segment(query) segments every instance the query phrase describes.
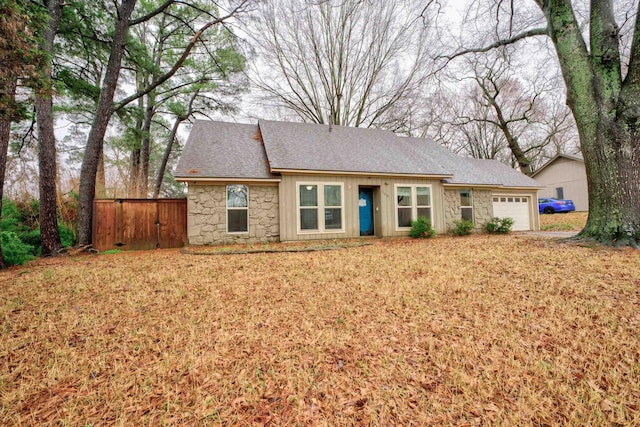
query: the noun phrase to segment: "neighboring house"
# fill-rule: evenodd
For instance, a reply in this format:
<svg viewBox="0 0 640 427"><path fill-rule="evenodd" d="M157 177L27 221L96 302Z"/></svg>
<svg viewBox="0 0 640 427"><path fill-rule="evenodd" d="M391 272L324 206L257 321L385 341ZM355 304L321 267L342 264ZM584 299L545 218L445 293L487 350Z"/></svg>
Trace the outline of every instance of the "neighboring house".
<svg viewBox="0 0 640 427"><path fill-rule="evenodd" d="M575 207L577 211L588 211L588 192L586 172L583 156L579 155L574 155L558 154L539 169L533 173L532 177L543 186L539 193L539 197L563 199L568 199L573 200Z"/></svg>
<svg viewBox="0 0 640 427"><path fill-rule="evenodd" d="M196 120L174 173L175 179L188 183L188 240L192 245L348 238L363 236L408 236L411 222L419 216L429 217L437 233L445 233L453 229L455 220L471 219L479 229L494 216L515 218L514 230L535 230L539 228L537 201L539 183L497 161L462 158L428 139L401 137L384 130L310 124L261 121L256 125Z"/></svg>

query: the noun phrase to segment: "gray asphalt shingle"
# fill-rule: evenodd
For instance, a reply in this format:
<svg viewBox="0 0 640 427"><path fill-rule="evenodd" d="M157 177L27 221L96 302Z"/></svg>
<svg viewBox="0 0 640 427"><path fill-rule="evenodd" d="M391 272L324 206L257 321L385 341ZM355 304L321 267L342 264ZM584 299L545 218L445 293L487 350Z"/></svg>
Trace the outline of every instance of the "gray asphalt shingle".
<svg viewBox="0 0 640 427"><path fill-rule="evenodd" d="M264 179L277 178L279 177L270 173L266 156L262 143L257 137L259 129L257 125L231 123L203 120L197 120L193 126L177 166L174 172L175 178L243 178Z"/></svg>
<svg viewBox="0 0 640 427"><path fill-rule="evenodd" d="M417 175L442 177L452 184L484 185L514 187L540 187L536 181L495 160L469 159L457 155L445 147L425 138L400 137L389 131L374 129L334 126L330 129L328 125L264 121L256 125L197 120L194 124L174 174L176 178L278 179L278 175L269 171L288 170L363 173L381 173L395 175Z"/></svg>
<svg viewBox="0 0 640 427"><path fill-rule="evenodd" d="M425 139L412 139L400 137L389 131L369 128L358 128L339 126L332 126L316 124L293 123L269 121L260 121L259 125L262 133L266 151L272 170L308 170L346 172L403 174L447 176L451 173L440 165L437 159L430 154L432 143Z"/></svg>

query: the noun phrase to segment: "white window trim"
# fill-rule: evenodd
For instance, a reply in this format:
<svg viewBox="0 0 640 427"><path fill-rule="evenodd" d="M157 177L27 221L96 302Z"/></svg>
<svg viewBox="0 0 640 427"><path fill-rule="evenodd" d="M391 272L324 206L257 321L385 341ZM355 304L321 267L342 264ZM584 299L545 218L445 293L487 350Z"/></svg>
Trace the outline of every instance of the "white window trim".
<svg viewBox="0 0 640 427"><path fill-rule="evenodd" d="M458 194L461 201L461 192L464 191L468 191L470 194L471 201L471 205L465 205L463 206L461 202L460 205L460 211L461 217L460 217L462 220L462 209L465 208L471 208L472 216L471 222L472 221L475 225L475 215L474 202L474 198L473 189L461 189Z"/></svg>
<svg viewBox="0 0 640 427"><path fill-rule="evenodd" d="M418 208L430 208L430 215L429 219L432 226L433 226L433 190L431 184L400 184L396 183L394 186L394 217L395 231L403 231L410 230L412 227L400 227L398 221L398 208L401 208L398 204L398 187L410 187L411 189L412 204L411 209L411 215L412 221L416 220L418 215L417 214ZM417 206L417 187L428 187L429 191L430 205L425 205Z"/></svg>
<svg viewBox="0 0 640 427"><path fill-rule="evenodd" d="M225 187L225 208L226 206L225 215L226 213L225 222L225 228L226 234L235 235L245 235L249 234L249 227L250 229L249 218L250 190L249 185L243 184L226 184ZM247 207L228 207L228 185L244 185L247 190ZM229 220L228 214L229 210L247 210L247 230L245 231L231 232L228 230Z"/></svg>
<svg viewBox="0 0 640 427"><path fill-rule="evenodd" d="M297 234L327 234L346 233L345 224L344 182L296 182L296 208ZM302 207L300 205L300 186L313 185L318 187L318 204L316 208L318 211L318 229L314 230L302 230L300 220L300 211ZM340 186L341 190L341 206L327 206L327 208L341 208L341 229L325 229L324 214L325 205L324 202L324 185L335 186Z"/></svg>

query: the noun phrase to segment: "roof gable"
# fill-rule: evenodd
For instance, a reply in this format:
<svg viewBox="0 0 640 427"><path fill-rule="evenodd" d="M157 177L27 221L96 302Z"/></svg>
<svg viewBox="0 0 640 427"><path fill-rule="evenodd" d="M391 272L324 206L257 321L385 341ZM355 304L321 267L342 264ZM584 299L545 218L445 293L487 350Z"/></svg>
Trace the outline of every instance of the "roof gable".
<svg viewBox="0 0 640 427"><path fill-rule="evenodd" d="M560 153L555 156L546 163L532 174L532 177L534 177L553 164L558 160L562 158L575 161L577 162L584 163L584 157L580 154L571 155L565 154Z"/></svg>
<svg viewBox="0 0 640 427"><path fill-rule="evenodd" d="M179 161L174 172L175 178L218 178L241 179L276 179L279 177L270 173L266 155L259 134L259 129L257 125L230 123L204 120L196 120L192 128Z"/></svg>

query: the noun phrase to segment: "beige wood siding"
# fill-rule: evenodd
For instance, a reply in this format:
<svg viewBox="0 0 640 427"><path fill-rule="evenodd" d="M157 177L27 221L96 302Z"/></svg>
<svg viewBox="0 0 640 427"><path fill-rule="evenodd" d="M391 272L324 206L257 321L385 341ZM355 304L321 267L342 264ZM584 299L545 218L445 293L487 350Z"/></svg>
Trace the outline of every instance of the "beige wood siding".
<svg viewBox="0 0 640 427"><path fill-rule="evenodd" d="M576 210L581 211L588 211L588 194L586 172L584 163L580 161L560 157L542 170L535 177L536 180L546 187L540 190L539 197L557 197L556 187L563 187L564 198L573 200Z"/></svg>
<svg viewBox="0 0 640 427"><path fill-rule="evenodd" d="M443 200L443 189L439 180L382 177L374 176L283 175L279 190L280 200L280 240L285 241L323 239L353 238L360 236L358 199L360 186L367 187L379 187L379 191L375 192L374 199L375 234L382 237L407 236L409 231L396 231L395 184L416 185L431 185L431 208L434 227L437 233L445 233L442 204ZM343 183L344 195L343 217L344 225L344 232L330 233L298 232L297 182L304 183Z"/></svg>

